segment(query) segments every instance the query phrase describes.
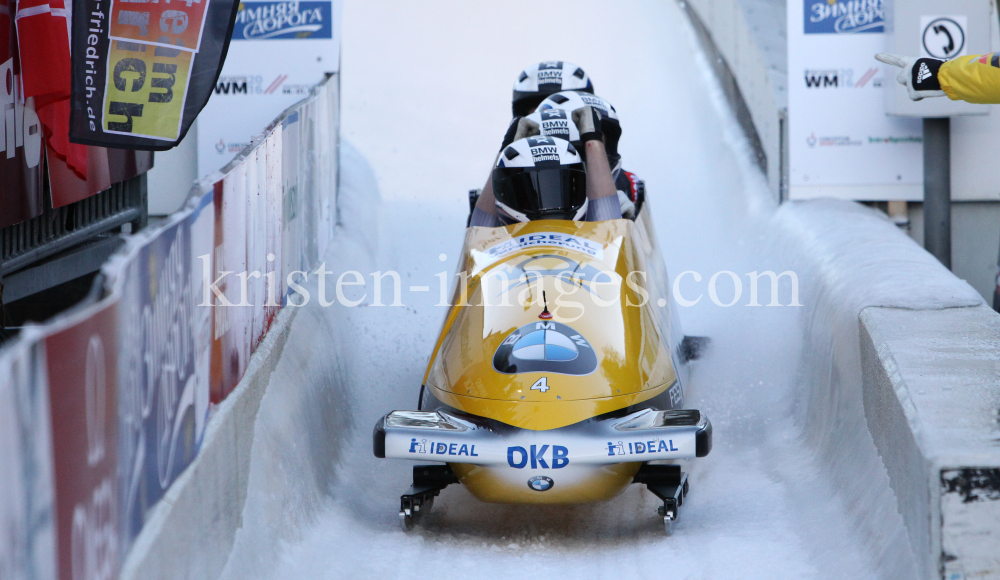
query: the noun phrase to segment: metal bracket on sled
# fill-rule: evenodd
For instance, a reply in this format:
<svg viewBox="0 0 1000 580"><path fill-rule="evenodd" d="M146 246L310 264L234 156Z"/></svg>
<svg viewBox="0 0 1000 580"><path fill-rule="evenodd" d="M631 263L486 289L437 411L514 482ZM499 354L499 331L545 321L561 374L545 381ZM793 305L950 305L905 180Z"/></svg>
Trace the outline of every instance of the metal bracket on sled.
<svg viewBox="0 0 1000 580"><path fill-rule="evenodd" d="M399 515L400 524L403 531L411 530L421 515L428 512L432 509L435 497L447 486L454 483L458 483L458 479L449 465L415 465L413 469L413 483L409 490L401 496L401 509Z"/></svg>
<svg viewBox="0 0 1000 580"><path fill-rule="evenodd" d="M679 510L689 489L687 473L682 472L680 465L657 465L645 464L639 470L633 479L633 483L645 484L648 490L665 502L658 509L658 513L664 518L664 528L667 535L672 533L674 523L679 515Z"/></svg>

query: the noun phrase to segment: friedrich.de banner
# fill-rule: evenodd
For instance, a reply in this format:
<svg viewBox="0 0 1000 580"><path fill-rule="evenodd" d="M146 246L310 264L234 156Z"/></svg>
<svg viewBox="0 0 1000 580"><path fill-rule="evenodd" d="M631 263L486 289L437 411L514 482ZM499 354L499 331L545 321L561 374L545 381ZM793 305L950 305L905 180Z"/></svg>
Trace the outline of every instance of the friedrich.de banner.
<svg viewBox="0 0 1000 580"><path fill-rule="evenodd" d="M85 0L73 14L73 66L71 140L78 143L136 149L168 149L180 140L209 97L228 46L228 37L235 15L235 0L183 0L162 3L115 0Z"/></svg>

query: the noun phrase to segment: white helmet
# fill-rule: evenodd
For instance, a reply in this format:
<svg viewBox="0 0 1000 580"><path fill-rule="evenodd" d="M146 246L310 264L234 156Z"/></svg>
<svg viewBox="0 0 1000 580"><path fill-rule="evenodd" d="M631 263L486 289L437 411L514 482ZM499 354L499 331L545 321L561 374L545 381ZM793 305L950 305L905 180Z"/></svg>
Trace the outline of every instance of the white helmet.
<svg viewBox="0 0 1000 580"><path fill-rule="evenodd" d="M537 111L541 113L553 109L565 110L571 118L572 112L586 106L592 107L600 111L602 116L602 130L606 141L605 145L608 155L609 164L612 169L613 176L617 177L621 169L621 159L617 149L621 134L621 127L617 113L613 106L603 98L590 94L586 94L574 91L564 91L549 96L539 105Z"/></svg>
<svg viewBox="0 0 1000 580"><path fill-rule="evenodd" d="M576 90L593 93L593 87L589 78L583 69L572 63L561 61L549 61L530 66L522 71L513 88L512 108L514 116L527 116L534 107L551 94L568 90Z"/></svg>
<svg viewBox="0 0 1000 580"><path fill-rule="evenodd" d="M537 124L539 128L540 135L544 136L557 137L574 143L580 141L580 135L579 130L572 118L569 111L561 109L550 108L543 111L539 110L527 116L526 119L530 120Z"/></svg>
<svg viewBox="0 0 1000 580"><path fill-rule="evenodd" d="M564 139L545 136L536 136L516 140L503 150L492 173L492 182L497 209L502 220L508 223L523 222L540 219L582 220L587 212L586 171L582 158L574 146Z"/></svg>

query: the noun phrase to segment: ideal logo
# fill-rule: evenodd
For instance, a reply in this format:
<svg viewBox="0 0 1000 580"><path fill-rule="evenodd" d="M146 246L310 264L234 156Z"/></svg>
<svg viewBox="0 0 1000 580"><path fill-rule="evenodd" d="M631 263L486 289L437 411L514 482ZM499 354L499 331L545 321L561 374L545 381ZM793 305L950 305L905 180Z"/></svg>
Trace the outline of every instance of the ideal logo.
<svg viewBox="0 0 1000 580"><path fill-rule="evenodd" d="M884 19L885 13L884 0L804 0L804 34L811 34L880 33L884 32Z"/></svg>
<svg viewBox="0 0 1000 580"><path fill-rule="evenodd" d="M475 445L429 441L426 439L417 440L414 436L411 440L408 452L416 454L443 455L479 457L475 450Z"/></svg>
<svg viewBox="0 0 1000 580"><path fill-rule="evenodd" d="M648 453L657 453L678 451L679 449L675 447L672 440L667 440L658 439L654 440L641 442L630 442L627 445L621 441L616 442L607 442L608 456L625 455L636 455Z"/></svg>
<svg viewBox="0 0 1000 580"><path fill-rule="evenodd" d="M550 449L550 445L530 445L530 451L520 446L512 446L507 448L507 457L509 466L516 469L524 469L530 460L531 468L536 470L539 466L544 469L549 469L550 465L545 458ZM560 469L569 464L568 449L563 446L553 445L550 450L551 469Z"/></svg>
<svg viewBox="0 0 1000 580"><path fill-rule="evenodd" d="M332 3L328 1L314 1L265 2L241 2L232 36L232 40L309 39L332 39Z"/></svg>

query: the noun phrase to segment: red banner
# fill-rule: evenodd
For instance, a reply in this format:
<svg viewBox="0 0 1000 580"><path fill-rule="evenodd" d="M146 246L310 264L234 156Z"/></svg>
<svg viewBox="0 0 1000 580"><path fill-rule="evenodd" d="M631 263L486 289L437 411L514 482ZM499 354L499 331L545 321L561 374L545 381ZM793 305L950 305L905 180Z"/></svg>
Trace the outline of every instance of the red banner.
<svg viewBox="0 0 1000 580"><path fill-rule="evenodd" d="M221 402L235 387L244 374L250 353L249 324L252 319L252 307L239 305L244 301L245 288L237 274L247 271L246 258L247 236L246 220L247 200L245 185L245 170L238 166L214 186L215 222L214 272L208 283L214 282L227 271L216 286L223 297L212 294L213 314L213 329L211 381L211 400L215 403Z"/></svg>
<svg viewBox="0 0 1000 580"><path fill-rule="evenodd" d="M56 520L59 578L116 578L119 570L121 541L118 505L118 439L116 302L105 305L83 320L46 338L55 476Z"/></svg>
<svg viewBox="0 0 1000 580"><path fill-rule="evenodd" d="M16 56L16 37L12 15L14 6L0 4L0 174L3 178L0 184L0 227L8 226L40 215L43 210L43 165L41 161L43 146L43 129L34 108L34 99L29 99L24 103L20 93L20 76Z"/></svg>

